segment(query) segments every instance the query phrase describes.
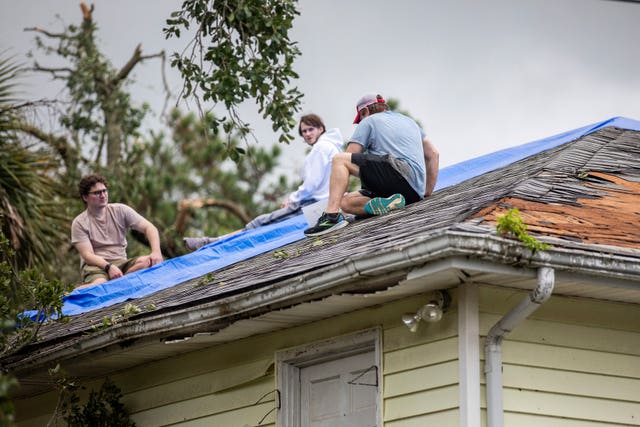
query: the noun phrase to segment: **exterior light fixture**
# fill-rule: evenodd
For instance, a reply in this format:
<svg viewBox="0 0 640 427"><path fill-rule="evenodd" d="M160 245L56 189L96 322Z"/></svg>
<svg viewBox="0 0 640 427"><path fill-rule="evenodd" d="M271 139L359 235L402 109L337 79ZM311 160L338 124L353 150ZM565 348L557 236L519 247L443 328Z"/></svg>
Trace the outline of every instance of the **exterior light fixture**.
<svg viewBox="0 0 640 427"><path fill-rule="evenodd" d="M402 319L403 323L407 326L412 333L417 331L418 325L419 320L420 322L420 317L417 313L415 314L403 314Z"/></svg>
<svg viewBox="0 0 640 427"><path fill-rule="evenodd" d="M444 312L446 312L451 302L451 298L449 294L445 289L441 291L435 291L430 294L428 303L418 309L415 314L409 313L403 315L402 318L403 323L408 327L411 332L417 332L419 321L423 320L427 322L436 322L441 320Z"/></svg>

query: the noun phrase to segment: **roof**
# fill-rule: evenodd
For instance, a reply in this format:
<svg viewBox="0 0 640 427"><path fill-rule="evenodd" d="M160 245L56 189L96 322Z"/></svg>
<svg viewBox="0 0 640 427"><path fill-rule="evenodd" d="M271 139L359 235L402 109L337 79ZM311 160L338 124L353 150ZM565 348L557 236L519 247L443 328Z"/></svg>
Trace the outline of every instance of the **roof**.
<svg viewBox="0 0 640 427"><path fill-rule="evenodd" d="M285 221L231 235L190 254L168 260L156 266L98 285L88 288L77 289L64 299L63 315L72 316L149 295L195 278L220 270L225 267L305 238L303 231L307 226L303 216ZM629 129L638 128L637 123L629 119L618 117L519 146L502 150L445 168L441 171L436 187L436 191L482 175L531 156L559 146L606 127L616 126ZM32 311L31 316L34 321L38 314ZM281 252L279 256L287 256L286 252Z"/></svg>
<svg viewBox="0 0 640 427"><path fill-rule="evenodd" d="M130 301L143 310L110 328L98 328L105 317L115 318L124 308L126 301L73 316L66 324L51 322L43 326L40 341L3 362L21 376L25 395L41 389L46 380L41 370L49 362L74 359L75 373L91 376L177 353L314 320L434 289L450 287L473 278L512 287L533 288L535 266L548 265L560 269L556 291L564 294L640 303L640 223L636 207L640 205L640 123L623 118L582 129L577 136L541 141L537 152L534 143L525 145L527 152L512 150L505 165L439 189L432 197L381 217L362 220L322 239L302 239L220 268L203 277L194 278ZM554 246L549 251L533 254L512 240L495 235L495 220L510 207L518 207L532 234ZM451 169L468 171L487 167L487 155L479 161ZM455 174L442 170L443 181L460 179ZM105 362L98 368L95 354L100 350ZM130 346L140 349L118 358ZM505 159L505 149L498 158Z"/></svg>

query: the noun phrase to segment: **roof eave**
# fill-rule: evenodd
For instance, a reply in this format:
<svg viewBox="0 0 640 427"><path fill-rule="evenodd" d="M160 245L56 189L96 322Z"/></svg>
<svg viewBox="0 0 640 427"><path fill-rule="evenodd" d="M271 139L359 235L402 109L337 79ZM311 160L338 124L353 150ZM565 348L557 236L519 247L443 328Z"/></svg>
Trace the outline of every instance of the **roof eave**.
<svg viewBox="0 0 640 427"><path fill-rule="evenodd" d="M535 268L545 266L557 269L560 274L579 275L600 286L619 286L640 291L640 259L631 256L602 252L590 248L586 250L556 246L546 251L533 253L519 242L492 235L454 231L441 231L440 233L415 240L408 244L380 253L374 253L357 259L349 258L327 267L241 294L229 296L207 303L116 324L105 330L62 342L36 345L33 350L4 366L16 374L30 372L63 360L69 360L98 350L119 349L122 344L132 340L159 339L163 340L193 334L203 330L214 332L226 327L239 320L253 317L271 311L351 290L363 279L401 272L405 280L413 280L434 272L432 262L447 259L457 259L456 264L442 263L440 268L459 268L476 269L504 275L535 275Z"/></svg>

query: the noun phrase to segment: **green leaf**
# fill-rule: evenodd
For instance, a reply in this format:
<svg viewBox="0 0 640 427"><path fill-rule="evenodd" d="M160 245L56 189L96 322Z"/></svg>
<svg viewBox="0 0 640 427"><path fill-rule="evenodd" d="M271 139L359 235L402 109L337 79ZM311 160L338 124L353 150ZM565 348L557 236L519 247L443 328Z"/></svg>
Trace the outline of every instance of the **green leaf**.
<svg viewBox="0 0 640 427"><path fill-rule="evenodd" d="M528 248L534 252L546 250L550 248L550 245L537 241L534 237L528 234L527 227L522 218L518 209L512 208L505 214L497 218L497 233L504 236L509 235L513 235L518 239Z"/></svg>
<svg viewBox="0 0 640 427"><path fill-rule="evenodd" d="M289 36L294 17L299 14L296 0L283 0L276 2L266 2L258 0L247 0L240 3L236 0L220 0L212 3L212 11L198 2L184 2L177 16L188 16L197 26L198 30L194 40L194 48L177 55L192 65L188 68L180 66L181 62L173 61L171 65L178 68L184 80L183 96L214 102L214 106L219 102L223 103L236 127L240 127L241 120L234 112L236 107L252 98L256 101L263 116L272 121L274 132L281 134L277 140L288 143L294 138L291 134L294 127L288 122L300 109L302 95L296 87L290 87L289 82L299 77L291 67L300 52ZM198 79L199 75L208 75L210 81L205 85Z"/></svg>

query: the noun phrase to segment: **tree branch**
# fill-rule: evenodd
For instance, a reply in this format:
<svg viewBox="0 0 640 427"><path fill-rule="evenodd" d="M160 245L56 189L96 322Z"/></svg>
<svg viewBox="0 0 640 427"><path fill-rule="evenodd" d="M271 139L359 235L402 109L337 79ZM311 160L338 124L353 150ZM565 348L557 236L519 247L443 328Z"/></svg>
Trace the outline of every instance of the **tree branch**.
<svg viewBox="0 0 640 427"><path fill-rule="evenodd" d="M28 108L33 107L46 106L50 106L56 103L58 101L52 100L40 99L42 100L30 101L24 102L20 104L14 104L4 107L0 107L0 115L7 113L11 111L19 111Z"/></svg>
<svg viewBox="0 0 640 427"><path fill-rule="evenodd" d="M52 68L40 66L36 61L32 70L35 71L47 72L51 73L55 75L56 73L61 72L71 73L72 71L71 69L66 67L56 68Z"/></svg>
<svg viewBox="0 0 640 427"><path fill-rule="evenodd" d="M134 67L141 59L142 54L141 49L141 44L138 44L134 50L133 54L129 60L120 70L116 76L113 80L113 83L117 83L125 79Z"/></svg>
<svg viewBox="0 0 640 427"><path fill-rule="evenodd" d="M179 204L178 212L174 226L177 233L181 236L183 236L186 228L186 223L189 215L193 210L208 207L219 207L228 210L240 219L243 223L248 223L251 219L245 212L241 205L238 204L229 200L223 200L212 198L196 198L194 199L183 199Z"/></svg>
<svg viewBox="0 0 640 427"><path fill-rule="evenodd" d="M75 156L75 150L69 143L65 137L52 135L54 134L47 133L32 125L25 123L20 123L18 129L20 131L36 138L46 143L54 149L65 161L69 160L70 155Z"/></svg>
<svg viewBox="0 0 640 427"><path fill-rule="evenodd" d="M68 37L69 36L65 33L53 33L38 27L27 27L29 28L24 28L24 31L31 32L37 32L42 34L50 38L67 39Z"/></svg>
<svg viewBox="0 0 640 427"><path fill-rule="evenodd" d="M165 98L161 113L161 116L165 117L166 110L171 96L171 92L167 81L166 74L166 55L164 50L161 52L162 56L161 72L163 84L165 91Z"/></svg>
<svg viewBox="0 0 640 427"><path fill-rule="evenodd" d="M85 21L91 21L92 19L92 12L94 11L94 7L93 3L89 9L86 4L87 3L81 2L80 5L82 12L84 22Z"/></svg>
<svg viewBox="0 0 640 427"><path fill-rule="evenodd" d="M162 51L158 53L149 55L142 55L141 44L138 44L134 50L133 54L129 60L120 70L116 76L113 80L112 83L116 84L123 80L127 78L132 69L140 62L144 61L144 60L153 58L160 57L164 58L165 53Z"/></svg>

